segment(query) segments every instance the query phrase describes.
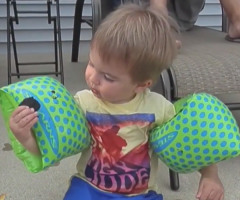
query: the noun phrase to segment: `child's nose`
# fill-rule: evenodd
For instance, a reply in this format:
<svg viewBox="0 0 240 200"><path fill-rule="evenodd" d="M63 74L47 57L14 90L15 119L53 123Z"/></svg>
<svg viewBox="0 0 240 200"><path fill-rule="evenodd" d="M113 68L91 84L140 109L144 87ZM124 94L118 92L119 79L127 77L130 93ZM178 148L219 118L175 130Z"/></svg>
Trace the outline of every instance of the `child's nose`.
<svg viewBox="0 0 240 200"><path fill-rule="evenodd" d="M95 85L99 85L100 81L100 79L99 75L95 72L93 74L92 72L91 78L92 79L90 79L92 84Z"/></svg>

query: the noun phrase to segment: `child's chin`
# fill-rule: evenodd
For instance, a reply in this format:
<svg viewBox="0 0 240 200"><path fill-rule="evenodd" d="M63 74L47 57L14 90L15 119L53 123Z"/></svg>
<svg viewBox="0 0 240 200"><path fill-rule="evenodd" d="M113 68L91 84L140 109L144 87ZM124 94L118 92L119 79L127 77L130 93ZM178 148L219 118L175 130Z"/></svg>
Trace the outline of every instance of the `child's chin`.
<svg viewBox="0 0 240 200"><path fill-rule="evenodd" d="M100 95L98 93L94 93L93 91L94 96L99 99L102 99Z"/></svg>

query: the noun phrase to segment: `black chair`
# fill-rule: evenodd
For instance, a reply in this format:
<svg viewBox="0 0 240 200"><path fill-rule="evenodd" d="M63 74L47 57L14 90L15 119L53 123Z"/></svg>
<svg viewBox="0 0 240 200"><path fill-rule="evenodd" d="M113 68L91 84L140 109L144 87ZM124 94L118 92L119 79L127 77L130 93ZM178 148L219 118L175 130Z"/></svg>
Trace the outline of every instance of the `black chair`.
<svg viewBox="0 0 240 200"><path fill-rule="evenodd" d="M87 17L82 15L83 11L83 6L85 1L83 0L77 0L76 3L75 7L74 24L73 38L72 45L72 62L76 62L78 61L79 47L80 35L81 29L81 25L82 23L86 23L90 26L92 27L93 25L92 17Z"/></svg>
<svg viewBox="0 0 240 200"><path fill-rule="evenodd" d="M12 76L16 76L19 78L20 76L37 75L52 75L61 76L61 82L64 83L63 61L62 54L61 30L60 21L60 17L59 0L55 0L56 10L56 16L52 16L51 9L54 0L44 0L46 3L46 10L18 10L18 3L25 0L7 0L7 50L8 72L8 84L12 83ZM18 58L17 47L17 43L15 37L14 24L19 24L20 20L19 17L23 14L39 14L46 15L48 20L48 24L53 24L54 40L54 51L55 55L54 57L54 61L38 62L19 62ZM55 71L37 72L29 72L25 73L20 71L19 67L22 65L51 65L55 65ZM11 43L12 43L15 62L16 68L16 72L12 72L11 59ZM13 9L13 15L11 15L11 6Z"/></svg>
<svg viewBox="0 0 240 200"><path fill-rule="evenodd" d="M77 62L78 61L79 47L80 35L81 29L81 25L82 23L86 23L93 28L92 29L93 34L103 18L109 13L113 10L113 6L112 1L106 0L92 0L92 17L83 16L83 7L85 0L76 0L75 10L74 21L73 35L72 48L72 57L71 61L73 62Z"/></svg>
<svg viewBox="0 0 240 200"><path fill-rule="evenodd" d="M225 40L227 25L227 19L223 11L222 18L222 32L204 27L195 26L192 30L181 34L181 40L183 45L179 52L178 56L170 68L162 74L161 78L164 85L166 96L173 102L189 94L197 92L206 92L216 96L228 106L230 110L235 111L240 110L240 65L240 47L239 43L230 42Z"/></svg>

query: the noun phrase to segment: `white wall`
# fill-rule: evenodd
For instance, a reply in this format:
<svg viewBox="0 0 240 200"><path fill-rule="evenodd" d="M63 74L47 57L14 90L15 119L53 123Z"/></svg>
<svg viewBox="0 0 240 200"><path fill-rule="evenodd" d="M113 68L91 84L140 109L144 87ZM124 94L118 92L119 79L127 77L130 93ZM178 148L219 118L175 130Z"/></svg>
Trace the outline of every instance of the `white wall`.
<svg viewBox="0 0 240 200"><path fill-rule="evenodd" d="M206 26L214 29L221 30L222 22L222 12L221 7L219 1L220 0L206 0L206 4L205 7L200 14L200 15L198 19L196 24L200 26Z"/></svg>
<svg viewBox="0 0 240 200"><path fill-rule="evenodd" d="M15 26L16 32L17 47L19 53L40 52L47 52L52 51L53 47L52 40L53 42L53 34L51 26L47 24L47 17L38 15L26 15L26 14L19 18L20 24ZM75 10L75 4L76 0L60 0L61 24L62 31L63 51L67 52L71 52L71 46L73 26L73 18ZM221 9L218 0L207 0L204 10L200 14L197 24L201 26L208 26L220 30L221 26ZM6 54L6 0L0 1L0 54ZM40 9L46 9L46 3L43 1L34 0L36 1L24 1L20 3L18 8L23 10L29 9L33 10L37 8ZM92 36L91 31L91 27L83 23L81 34L81 45L86 45ZM85 4L83 12L83 15L87 16L91 16L91 0L85 0ZM56 10L54 8L53 12Z"/></svg>
<svg viewBox="0 0 240 200"><path fill-rule="evenodd" d="M47 24L47 16L39 14L21 14L21 17L19 17L19 25L15 25L15 32L18 52L47 52L52 51L53 47L53 32L52 25ZM73 31L73 18L75 10L75 4L76 0L60 0L61 27L61 31L64 51L71 51L71 46ZM6 31L7 24L6 23L6 1L0 1L0 53L6 53L6 40L7 36ZM18 10L46 10L46 1L40 1L36 0L34 1L19 1L18 6ZM85 24L82 24L81 39L80 37L82 43L87 42L92 38L91 27ZM84 6L83 15L87 16L91 16L92 12L91 5L91 0L86 0ZM52 12L54 15L56 10L53 6Z"/></svg>

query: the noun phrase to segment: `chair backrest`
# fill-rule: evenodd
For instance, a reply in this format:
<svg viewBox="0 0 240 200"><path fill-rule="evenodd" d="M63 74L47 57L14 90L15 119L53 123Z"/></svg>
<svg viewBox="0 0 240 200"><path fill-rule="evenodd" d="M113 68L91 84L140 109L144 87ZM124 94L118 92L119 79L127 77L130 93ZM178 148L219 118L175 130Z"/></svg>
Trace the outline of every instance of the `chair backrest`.
<svg viewBox="0 0 240 200"><path fill-rule="evenodd" d="M113 3L108 0L92 0L92 6L93 28L93 33L94 33L101 22L109 13L113 11ZM131 2L132 3L140 4L145 4L149 3L149 0L120 0L122 4Z"/></svg>
<svg viewBox="0 0 240 200"><path fill-rule="evenodd" d="M92 11L93 29L93 33L94 33L101 22L113 9L112 4L108 2L110 1L108 0L92 0Z"/></svg>

